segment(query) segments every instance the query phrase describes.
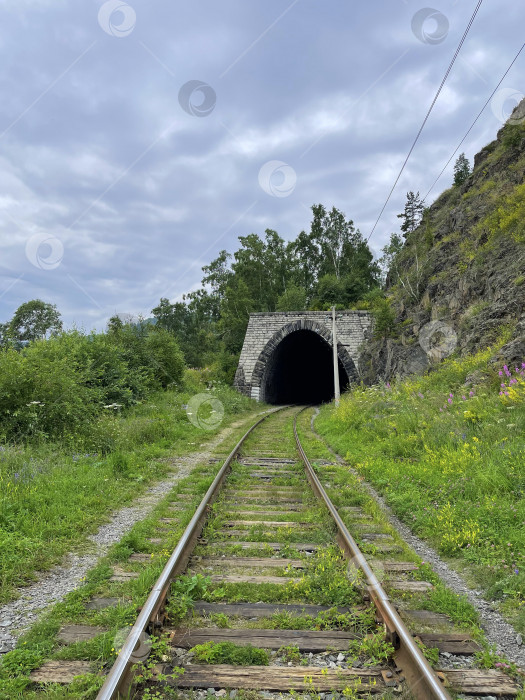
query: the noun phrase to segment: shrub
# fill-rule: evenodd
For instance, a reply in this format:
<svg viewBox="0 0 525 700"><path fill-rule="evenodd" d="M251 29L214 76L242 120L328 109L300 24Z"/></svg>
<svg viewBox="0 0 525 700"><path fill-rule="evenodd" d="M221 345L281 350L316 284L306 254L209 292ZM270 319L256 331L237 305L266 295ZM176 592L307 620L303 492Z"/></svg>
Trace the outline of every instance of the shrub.
<svg viewBox="0 0 525 700"><path fill-rule="evenodd" d="M184 360L183 355L174 336L162 328L158 328L151 331L145 338L145 354L146 360L151 370L153 378L161 387L165 388L171 384L177 384L181 381L184 370Z"/></svg>

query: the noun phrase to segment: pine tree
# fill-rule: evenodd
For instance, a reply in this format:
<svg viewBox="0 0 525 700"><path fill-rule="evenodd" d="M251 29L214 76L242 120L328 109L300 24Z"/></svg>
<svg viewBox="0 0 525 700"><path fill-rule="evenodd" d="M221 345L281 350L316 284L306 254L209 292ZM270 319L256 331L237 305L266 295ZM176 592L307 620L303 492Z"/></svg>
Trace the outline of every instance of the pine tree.
<svg viewBox="0 0 525 700"><path fill-rule="evenodd" d="M466 153L461 153L455 163L454 168L454 185L459 186L464 183L471 173L471 169L469 161L465 154Z"/></svg>
<svg viewBox="0 0 525 700"><path fill-rule="evenodd" d="M421 200L419 192L415 193L411 191L407 193L407 200L405 204L404 212L396 216L404 221L401 226L401 230L405 238L418 227L422 219L424 208L424 202Z"/></svg>

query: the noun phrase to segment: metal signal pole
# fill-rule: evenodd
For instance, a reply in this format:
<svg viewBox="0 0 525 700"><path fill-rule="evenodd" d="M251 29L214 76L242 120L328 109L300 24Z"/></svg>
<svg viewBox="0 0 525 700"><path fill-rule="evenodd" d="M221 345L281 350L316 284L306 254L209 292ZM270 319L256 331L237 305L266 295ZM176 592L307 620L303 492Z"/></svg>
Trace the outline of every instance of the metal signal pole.
<svg viewBox="0 0 525 700"><path fill-rule="evenodd" d="M339 373L338 365L337 342L336 319L336 310L334 305L332 308L332 327L333 349L333 357L334 379L334 388L335 406L338 407L340 402L340 396Z"/></svg>

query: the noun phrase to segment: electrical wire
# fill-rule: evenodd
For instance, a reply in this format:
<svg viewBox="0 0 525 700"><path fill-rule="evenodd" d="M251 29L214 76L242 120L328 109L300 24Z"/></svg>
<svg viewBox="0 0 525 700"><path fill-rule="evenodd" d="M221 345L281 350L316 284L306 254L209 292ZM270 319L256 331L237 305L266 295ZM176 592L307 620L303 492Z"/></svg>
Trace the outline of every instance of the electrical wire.
<svg viewBox="0 0 525 700"><path fill-rule="evenodd" d="M421 126L415 138L409 151L384 204L370 233L367 239L367 243L373 234L386 208L403 172L414 149L428 120L433 109L457 58L483 1L484 0L478 0L476 7L461 39L439 87L429 108Z"/></svg>
<svg viewBox="0 0 525 700"><path fill-rule="evenodd" d="M525 47L525 42L519 50L492 92L480 111L463 137L443 168L429 189L424 198L425 201L428 196L441 177L456 154L472 130L479 119L501 85L503 81L515 63Z"/></svg>

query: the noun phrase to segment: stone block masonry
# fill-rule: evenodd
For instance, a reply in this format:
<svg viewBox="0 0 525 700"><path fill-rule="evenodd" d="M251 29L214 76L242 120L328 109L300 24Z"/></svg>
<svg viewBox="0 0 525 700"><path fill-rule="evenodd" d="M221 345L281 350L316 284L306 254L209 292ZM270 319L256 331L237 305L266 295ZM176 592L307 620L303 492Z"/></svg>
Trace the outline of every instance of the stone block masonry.
<svg viewBox="0 0 525 700"><path fill-rule="evenodd" d="M332 315L330 311L306 311L304 312L280 312L251 314L235 378L234 385L240 392L257 400L264 400L265 373L268 369L268 362L283 339L296 331L313 331L332 346ZM365 333L372 324L371 313L364 311L337 311L336 322L338 345L338 357L346 372L350 382L358 380L358 349L365 339Z"/></svg>

